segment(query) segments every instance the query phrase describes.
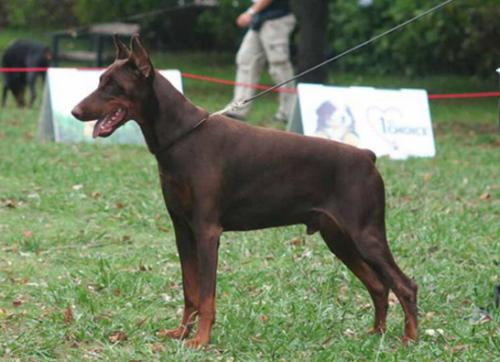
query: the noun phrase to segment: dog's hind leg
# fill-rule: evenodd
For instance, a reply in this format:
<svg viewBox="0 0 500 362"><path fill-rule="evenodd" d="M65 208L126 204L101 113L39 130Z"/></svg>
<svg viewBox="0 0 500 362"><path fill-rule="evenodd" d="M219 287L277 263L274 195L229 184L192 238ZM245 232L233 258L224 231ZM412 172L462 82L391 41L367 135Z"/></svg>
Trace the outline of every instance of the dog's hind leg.
<svg viewBox="0 0 500 362"><path fill-rule="evenodd" d="M403 339L404 344L417 339L417 284L403 273L396 263L391 253L384 232L379 227L373 226L367 227L360 233L353 237L357 249L362 257L380 277L384 284L394 291L402 307L405 314L405 327Z"/></svg>
<svg viewBox="0 0 500 362"><path fill-rule="evenodd" d="M363 175L363 183L351 185L351 187L345 187L348 191L339 196L330 208L343 211L339 214L340 225L344 233L348 235L358 253L377 275L382 283L393 291L399 300L405 315L405 324L403 340L405 344L417 338L417 284L405 275L397 265L392 255L386 238L385 223L385 197L383 181L378 173L368 168Z"/></svg>
<svg viewBox="0 0 500 362"><path fill-rule="evenodd" d="M371 333L383 333L386 328L386 321L388 305L388 296L389 288L382 283L376 272L364 261L353 243L346 234L342 232L333 219L321 214L320 231L322 237L331 251L351 270L354 275L360 279L367 289L372 299L375 310L374 325Z"/></svg>

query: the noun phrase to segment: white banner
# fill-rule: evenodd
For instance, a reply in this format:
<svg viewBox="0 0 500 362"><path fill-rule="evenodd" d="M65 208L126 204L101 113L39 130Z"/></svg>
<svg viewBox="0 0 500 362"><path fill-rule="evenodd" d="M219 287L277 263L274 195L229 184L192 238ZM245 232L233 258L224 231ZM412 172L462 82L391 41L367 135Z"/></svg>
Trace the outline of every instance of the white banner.
<svg viewBox="0 0 500 362"><path fill-rule="evenodd" d="M55 140L57 142L71 143L84 141L89 142L144 144L142 133L138 125L134 121L129 121L118 129L108 138L92 139L92 133L94 122L82 122L75 119L71 114L73 107L97 88L100 76L105 70L82 70L71 68L49 68L46 79L44 95L40 120L40 133L42 138ZM159 72L170 81L175 88L182 92L182 82L181 73L177 70L163 70Z"/></svg>
<svg viewBox="0 0 500 362"><path fill-rule="evenodd" d="M305 135L322 137L344 142L362 148L367 148L375 152L377 156L388 155L392 158L403 159L410 156L425 157L434 157L435 149L427 92L423 90L413 89L387 90L364 87L334 87L315 84L298 84L298 106L289 128L296 131L302 130Z"/></svg>

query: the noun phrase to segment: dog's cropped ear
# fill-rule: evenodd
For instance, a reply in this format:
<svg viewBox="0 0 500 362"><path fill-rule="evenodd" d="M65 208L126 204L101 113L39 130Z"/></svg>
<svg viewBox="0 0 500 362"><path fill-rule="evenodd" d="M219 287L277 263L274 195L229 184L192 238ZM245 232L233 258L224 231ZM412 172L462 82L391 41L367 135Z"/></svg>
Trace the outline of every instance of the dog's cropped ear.
<svg viewBox="0 0 500 362"><path fill-rule="evenodd" d="M116 50L116 60L125 59L129 57L130 56L130 52L126 46L119 38L117 34L113 34L113 40Z"/></svg>
<svg viewBox="0 0 500 362"><path fill-rule="evenodd" d="M153 74L153 67L148 54L141 42L138 34L134 34L131 39L131 44L130 49L131 47L132 58L140 72L147 78Z"/></svg>

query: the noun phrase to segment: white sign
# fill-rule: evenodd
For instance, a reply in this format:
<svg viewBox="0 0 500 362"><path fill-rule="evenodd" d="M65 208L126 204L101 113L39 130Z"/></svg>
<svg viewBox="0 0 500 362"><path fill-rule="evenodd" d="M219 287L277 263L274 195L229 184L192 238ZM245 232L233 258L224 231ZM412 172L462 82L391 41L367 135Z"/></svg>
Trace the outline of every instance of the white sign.
<svg viewBox="0 0 500 362"><path fill-rule="evenodd" d="M362 148L368 148L379 156L388 155L392 158L403 159L410 156L425 157L434 157L435 149L427 92L423 90L412 89L392 90L385 90L366 87L335 87L312 84L299 84L297 105L289 127L291 131L301 132L306 135L327 138L350 144Z"/></svg>
<svg viewBox="0 0 500 362"><path fill-rule="evenodd" d="M83 70L71 68L49 68L46 79L42 109L40 117L40 136L44 139L50 139L59 142L71 143L85 141L89 142L112 143L144 144L143 136L139 127L135 122L129 121L114 132L110 137L94 139L92 135L93 127L95 122L82 122L75 119L71 114L71 110L84 98L97 88L100 76L105 70ZM176 89L182 92L182 82L181 73L177 70L164 70L159 72L169 80Z"/></svg>

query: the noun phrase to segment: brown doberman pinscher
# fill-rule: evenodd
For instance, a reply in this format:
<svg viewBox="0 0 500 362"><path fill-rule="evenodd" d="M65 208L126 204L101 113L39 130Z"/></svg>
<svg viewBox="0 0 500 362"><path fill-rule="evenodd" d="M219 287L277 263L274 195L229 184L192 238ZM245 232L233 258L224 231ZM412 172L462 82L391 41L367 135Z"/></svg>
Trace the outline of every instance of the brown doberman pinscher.
<svg viewBox="0 0 500 362"><path fill-rule="evenodd" d="M182 271L184 298L184 313L179 327L167 332L168 336L179 339L186 338L198 317L199 327L194 337L186 342L191 348L208 344L215 319L215 297L219 239L223 231L253 230L284 225L305 224L309 234L319 231L330 250L364 283L372 298L375 309L374 332L381 333L385 331L389 289L396 293L405 315L404 342L417 339L417 285L400 270L392 256L386 239L385 220L385 201L383 181L375 166L375 157L372 152L328 140L251 126L222 115L212 115L191 103L155 70L138 36L133 36L130 50L116 38L117 58L102 75L97 89L78 104L71 113L81 121L97 120L93 133L94 137L107 137L127 121L133 119L139 124L150 152L157 158L162 190L167 208L173 222Z"/></svg>

